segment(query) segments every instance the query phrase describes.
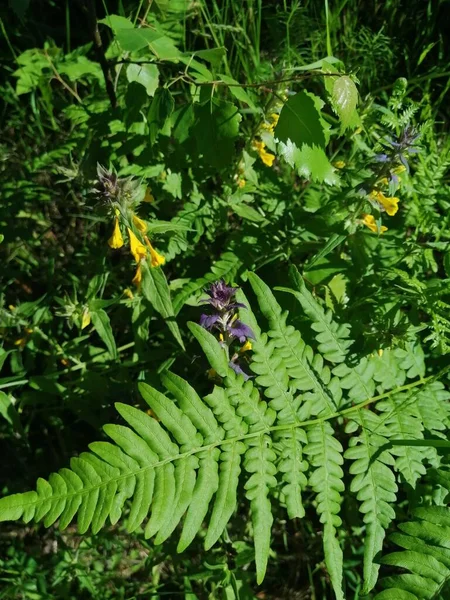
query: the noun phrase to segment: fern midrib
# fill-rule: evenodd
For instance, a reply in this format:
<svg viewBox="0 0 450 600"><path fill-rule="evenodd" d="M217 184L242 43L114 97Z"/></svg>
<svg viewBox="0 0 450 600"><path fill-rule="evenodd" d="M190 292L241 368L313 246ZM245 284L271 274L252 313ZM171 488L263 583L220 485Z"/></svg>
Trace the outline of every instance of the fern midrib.
<svg viewBox="0 0 450 600"><path fill-rule="evenodd" d="M51 497L51 501L62 499L69 499L76 496L83 496L91 492L106 486L113 481L118 482L133 476L137 476L151 469L155 469L169 463L182 459L187 458L192 455L208 451L217 447L234 443L240 441L259 437L271 432L292 430L311 425L318 425L326 421L358 411L368 405L387 397L392 394L402 392L414 388L440 376L450 369L450 366L439 373L438 376L433 376L410 383L366 400L352 407L317 418L308 420L300 423L276 425L267 427L263 430L244 434L231 438L214 442L198 448L194 448L187 451L165 459L120 476L110 478L97 485L84 488L78 492L61 495L55 495ZM20 506L27 507L36 506L49 499L47 498L23 504Z"/></svg>

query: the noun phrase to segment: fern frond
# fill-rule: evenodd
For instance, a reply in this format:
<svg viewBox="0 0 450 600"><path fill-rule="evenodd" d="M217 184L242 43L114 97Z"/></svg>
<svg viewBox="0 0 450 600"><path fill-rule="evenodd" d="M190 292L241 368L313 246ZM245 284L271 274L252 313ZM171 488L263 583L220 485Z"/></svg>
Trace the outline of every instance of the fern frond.
<svg viewBox="0 0 450 600"><path fill-rule="evenodd" d="M402 533L394 533L391 537L392 541L406 550L394 552L385 556L381 560L381 564L399 567L406 573L385 577L380 580L380 586L386 589L375 596L375 600L445 600L449 597L450 589L450 550L449 546L450 532L450 508L434 506L419 508L413 511L414 520L398 526Z"/></svg>
<svg viewBox="0 0 450 600"><path fill-rule="evenodd" d="M155 536L155 544L162 543L179 527L178 552L185 550L200 530L204 530L205 549L211 548L223 534L238 505L241 481L249 504L254 541L257 581L263 580L269 555L273 517L272 504L279 500L290 518L302 518L305 513L302 496L308 487L323 528L325 561L337 599L342 600L343 555L339 538L341 526L340 511L344 489L343 459L352 460L350 490L356 494L366 528L364 568L365 591L370 592L376 582L379 567L374 560L382 547L385 531L395 516L396 471L413 487L424 472L424 458L439 466L435 448L417 448L426 433L442 437L450 422L447 391L435 378L424 378L423 356L415 346L405 345L405 351L389 350L372 357L347 357L347 330L337 330L313 298L308 298L309 317L322 328L319 335L333 333L342 343L332 373L320 351L315 354L288 320L268 286L253 274L248 275L269 330L264 333L250 308L240 310L240 318L255 334L249 367L255 376L247 381L230 367L229 351L208 331L193 322L188 326L222 383L202 399L187 381L167 371L160 378L169 396L141 381L139 391L157 418L124 403L115 405L125 424L105 425L104 430L110 441L92 442L90 450L71 460L70 467L37 482L36 491L0 498L0 520L42 520L47 527L58 521L62 529L77 515L79 532L98 531L108 520L115 525L124 513L129 532L142 528L146 538ZM344 452L337 429L343 418L348 419L349 448ZM442 495L450 486L447 470L440 469ZM239 291L236 299L249 307L246 297ZM420 378L403 386L407 376ZM343 409L338 410L344 390Z"/></svg>
<svg viewBox="0 0 450 600"><path fill-rule="evenodd" d="M190 282L179 291L174 298L173 304L175 315L177 315L186 302L203 290L207 284L218 280L222 278L228 282L233 280L242 262L233 252L225 252L211 267L211 272L202 277Z"/></svg>
<svg viewBox="0 0 450 600"><path fill-rule="evenodd" d="M268 335L274 342L276 350L276 355L280 357L286 368L288 375L293 379L293 383L298 391L305 391L304 400L299 413L299 418L303 420L313 415L334 413L342 395L337 378L332 378L329 368L324 366L322 357L314 354L311 348L305 344L297 330L286 323L288 313L282 310L269 287L258 277L254 273L249 273L249 280L257 298L261 311L268 321L270 329Z"/></svg>
<svg viewBox="0 0 450 600"><path fill-rule="evenodd" d="M381 413L385 434L388 439L405 440L412 440L423 439L423 427L415 403L411 402L410 394L391 395L388 399L377 403L376 407ZM414 488L419 477L425 474L426 470L423 463L427 456L420 447L409 445L391 447L390 453L396 457L395 464L396 469L400 472L406 481Z"/></svg>
<svg viewBox="0 0 450 600"><path fill-rule="evenodd" d="M357 498L361 503L360 508L366 528L366 533L364 559L364 593L368 593L376 584L379 567L374 561L376 554L381 550L386 529L395 516L395 512L392 506L396 499L397 486L392 469L395 463L394 458L387 450L379 451L383 447L388 447L387 432L383 427L379 416L367 409L358 410L356 418L348 423L347 432L352 433L361 426L361 434L351 438L348 450L344 453L345 458L355 461L350 468L350 473L355 476L351 483L350 490L357 494Z"/></svg>
<svg viewBox="0 0 450 600"><path fill-rule="evenodd" d="M310 478L309 484L317 494L317 511L324 526L324 550L326 563L337 600L344 600L342 588L343 554L336 533L342 522L339 516L340 506L343 498L342 494L344 490L343 478L344 474L341 467L344 461L342 456L343 448L339 441L335 438L333 429L329 422L322 422L318 425L307 428L308 444L305 448L305 454L309 457L311 464L315 469Z"/></svg>
<svg viewBox="0 0 450 600"><path fill-rule="evenodd" d="M305 313L310 319L312 323L311 327L317 333L316 337L318 344L318 351L328 361L334 363L342 363L344 360L353 341L349 339L350 333L350 326L347 324L338 324L332 320L332 311L325 311L308 290L303 279L295 266L292 266L290 270L291 278L297 290L292 290L288 288L275 288L284 291L293 294L301 305Z"/></svg>

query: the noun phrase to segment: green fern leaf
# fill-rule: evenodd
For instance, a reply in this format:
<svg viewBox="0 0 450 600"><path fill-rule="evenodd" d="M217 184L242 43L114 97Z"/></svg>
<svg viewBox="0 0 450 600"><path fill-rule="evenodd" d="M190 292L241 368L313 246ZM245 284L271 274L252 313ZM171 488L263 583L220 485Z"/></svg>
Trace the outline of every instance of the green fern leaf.
<svg viewBox="0 0 450 600"><path fill-rule="evenodd" d="M380 452L380 448L388 446L388 441L379 416L369 410L359 410L357 418L349 423L347 432L352 433L361 426L361 435L352 437L350 441L350 446L344 454L345 458L355 461L350 468L350 473L355 476L351 483L350 490L357 494L357 498L361 503L360 508L366 528L365 550L364 557L364 593L368 593L376 584L379 567L374 560L377 553L381 550L386 529L391 521L395 518L395 512L392 506L396 499L397 485L391 468L394 464L394 460L390 453L386 450Z"/></svg>
<svg viewBox="0 0 450 600"><path fill-rule="evenodd" d="M450 508L437 506L420 508L413 511L414 521L404 523L399 526L403 533L396 533L392 535L392 540L406 550L394 552L385 556L380 560L383 565L395 566L409 572L385 577L380 580L380 587L386 589L375 596L375 600L395 600L403 598L414 600L446 600L450 591L450 551L449 547L450 531Z"/></svg>
<svg viewBox="0 0 450 600"><path fill-rule="evenodd" d="M303 279L294 265L290 270L291 278L297 290L292 290L288 288L275 288L282 291L293 294L301 305L305 313L312 320L312 329L317 333L316 338L319 344L318 350L326 360L335 363L339 363L343 362L353 341L349 339L350 327L347 323L339 325L332 320L332 311L326 312L314 298L307 288Z"/></svg>
<svg viewBox="0 0 450 600"><path fill-rule="evenodd" d="M342 500L342 494L344 490L342 465L344 461L342 455L343 449L341 444L335 437L331 425L327 422L322 422L318 425L307 428L308 444L305 448L305 454L309 456L311 464L315 469L309 480L310 485L317 494L317 511L324 526L324 550L326 564L337 600L345 600L342 589L343 553L336 535L336 530L341 526L342 522L338 514Z"/></svg>

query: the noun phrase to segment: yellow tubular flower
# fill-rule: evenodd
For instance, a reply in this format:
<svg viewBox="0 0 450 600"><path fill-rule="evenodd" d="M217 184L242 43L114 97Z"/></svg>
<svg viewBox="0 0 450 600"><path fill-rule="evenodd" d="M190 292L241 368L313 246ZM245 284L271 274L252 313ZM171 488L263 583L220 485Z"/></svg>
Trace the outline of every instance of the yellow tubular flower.
<svg viewBox="0 0 450 600"><path fill-rule="evenodd" d="M132 281L132 283L138 287L139 289L142 279L142 271L141 264L139 261L135 276L134 277Z"/></svg>
<svg viewBox="0 0 450 600"><path fill-rule="evenodd" d="M133 215L133 222L136 227L140 232L144 234L146 233L148 228L146 222L138 217L137 215Z"/></svg>
<svg viewBox="0 0 450 600"><path fill-rule="evenodd" d="M383 207L389 216L394 216L398 211L398 205L399 199L396 197L384 197L383 195L383 197L380 201Z"/></svg>
<svg viewBox="0 0 450 600"><path fill-rule="evenodd" d="M134 298L134 294L132 292L129 288L126 288L123 292L124 295L130 299L132 299Z"/></svg>
<svg viewBox="0 0 450 600"><path fill-rule="evenodd" d="M381 191L373 190L370 194L370 198L380 204L389 216L394 216L398 211L398 205L399 199L396 197L386 197Z"/></svg>
<svg viewBox="0 0 450 600"><path fill-rule="evenodd" d="M165 264L165 257L160 254L154 249L146 235L145 237L145 241L148 247L150 253L151 259L151 267L157 267Z"/></svg>
<svg viewBox="0 0 450 600"><path fill-rule="evenodd" d="M272 154L267 152L268 151L263 150L259 155L262 161L265 165L270 167L272 166L275 159L275 155Z"/></svg>
<svg viewBox="0 0 450 600"><path fill-rule="evenodd" d="M252 345L250 341L248 339L242 347L241 346L240 352L243 353L247 351L252 350Z"/></svg>
<svg viewBox="0 0 450 600"><path fill-rule="evenodd" d="M378 229L374 216L369 214L363 214L362 217L362 223L368 227L369 229L375 233L378 233ZM381 226L380 231L380 233L384 233L388 228L385 226Z"/></svg>
<svg viewBox="0 0 450 600"><path fill-rule="evenodd" d="M136 236L131 229L128 228L128 232L130 244L130 249L135 259L136 263L140 263L141 260L146 257L147 252L145 247Z"/></svg>
<svg viewBox="0 0 450 600"><path fill-rule="evenodd" d="M109 239L108 241L108 245L113 249L117 249L121 248L124 244L124 242L120 229L118 216L115 217L115 222L114 229L112 235Z"/></svg>

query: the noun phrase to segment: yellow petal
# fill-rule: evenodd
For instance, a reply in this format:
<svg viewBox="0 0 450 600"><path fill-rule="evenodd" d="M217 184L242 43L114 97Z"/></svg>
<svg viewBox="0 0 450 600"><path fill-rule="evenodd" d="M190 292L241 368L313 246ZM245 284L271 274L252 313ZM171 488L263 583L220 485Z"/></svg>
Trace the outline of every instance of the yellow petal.
<svg viewBox="0 0 450 600"><path fill-rule="evenodd" d="M134 294L132 292L129 288L126 288L123 292L124 295L130 299L132 299L134 298Z"/></svg>
<svg viewBox="0 0 450 600"><path fill-rule="evenodd" d="M145 236L145 241L148 247L150 253L151 259L150 263L152 268L153 267L157 267L165 264L165 257L160 254L154 249L149 240L147 236Z"/></svg>
<svg viewBox="0 0 450 600"><path fill-rule="evenodd" d="M265 165L270 167L272 166L275 159L275 155L272 154L265 151L263 151L259 154L262 161Z"/></svg>
<svg viewBox="0 0 450 600"><path fill-rule="evenodd" d="M379 201L389 216L394 216L398 211L398 205L399 199L396 197L387 197L383 196L383 197L379 199Z"/></svg>
<svg viewBox="0 0 450 600"><path fill-rule="evenodd" d="M124 241L120 230L119 221L118 217L116 215L115 219L115 223L113 232L111 237L109 238L108 243L109 246L114 249L118 249L122 247L124 245Z"/></svg>
<svg viewBox="0 0 450 600"><path fill-rule="evenodd" d="M147 252L145 247L136 236L131 229L128 228L128 232L130 244L130 249L136 262L136 263L140 263L141 259L145 258Z"/></svg>
<svg viewBox="0 0 450 600"><path fill-rule="evenodd" d="M378 229L374 216L369 214L363 214L362 222L365 225L372 231L375 233L378 233ZM381 226L380 231L380 233L384 233L388 228L385 226Z"/></svg>
<svg viewBox="0 0 450 600"><path fill-rule="evenodd" d="M136 273L132 281L132 283L138 287L139 289L142 279L142 272L141 263L139 262L136 272Z"/></svg>
<svg viewBox="0 0 450 600"><path fill-rule="evenodd" d="M246 183L246 180L242 178L241 177L238 181L238 187L241 188L245 187Z"/></svg>
<svg viewBox="0 0 450 600"><path fill-rule="evenodd" d="M81 329L83 329L88 326L91 322L91 318L90 313L88 309L85 309L83 312L81 325Z"/></svg>
<svg viewBox="0 0 450 600"><path fill-rule="evenodd" d="M250 341L248 339L242 347L241 346L240 352L243 353L247 351L252 350L252 345Z"/></svg>
<svg viewBox="0 0 450 600"><path fill-rule="evenodd" d="M148 228L146 222L135 215L133 215L133 222L136 227L140 232L144 234L146 233Z"/></svg>

